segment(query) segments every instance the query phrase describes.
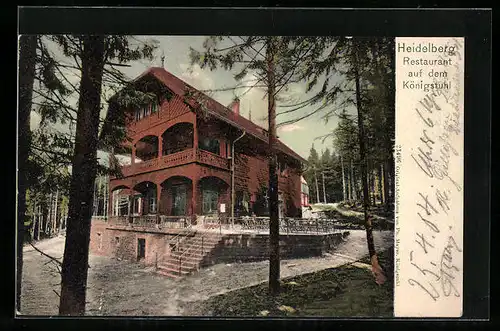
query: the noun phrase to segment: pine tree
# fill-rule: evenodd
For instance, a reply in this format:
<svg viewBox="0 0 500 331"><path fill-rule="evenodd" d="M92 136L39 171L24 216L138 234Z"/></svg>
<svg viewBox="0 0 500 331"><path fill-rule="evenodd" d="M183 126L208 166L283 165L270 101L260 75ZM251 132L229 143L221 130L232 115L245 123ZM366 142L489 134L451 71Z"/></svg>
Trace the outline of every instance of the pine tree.
<svg viewBox="0 0 500 331"><path fill-rule="evenodd" d="M215 69L221 67L229 71L237 65L241 68L234 76L236 80L241 82L251 71L257 77L252 84L234 87L232 89L246 88L247 93L251 89L260 87L266 90L268 102L268 122L269 144L268 154L269 174L269 184L268 188L270 223L270 258L269 291L273 296L279 292L279 277L280 273L279 250L278 188L278 182L276 170L277 153L275 149L276 133L276 103L280 98L279 92L287 90L289 84L297 81L296 74L297 66L310 51L311 45L304 43L292 43L292 38L286 37L265 36L241 37L222 37L210 37L205 41L203 52L191 49L191 55L192 63L197 63L203 68ZM287 123L282 121L281 126Z"/></svg>
<svg viewBox="0 0 500 331"><path fill-rule="evenodd" d="M96 166L96 159L103 69L105 51L104 36L82 37L82 74L80 86L80 98L78 104L78 114L75 138L75 147L72 168L73 175L71 182L69 211L62 271L62 279L59 311L60 315L85 315L85 309L90 231L90 223L92 212L91 207L93 188L97 171Z"/></svg>
<svg viewBox="0 0 500 331"><path fill-rule="evenodd" d="M127 116L126 112L117 112L116 105L131 104L137 100L130 100L130 94L134 95L123 75L115 70L106 69L106 65L118 66L125 62L151 56L154 48L148 45L134 49L130 47L128 37L116 36L85 36L76 38L76 47L70 49L70 44L75 45L71 38L56 39L67 54L72 54L79 57L81 62L81 75L76 123L74 150L72 161L72 170L65 248L62 269L62 279L59 311L61 315L84 315L86 294L90 232L90 223L92 215L92 208L93 190L98 169L97 154L98 147L121 143L126 136L123 128L115 124L124 123ZM110 107L116 106L109 109L102 129L99 134L100 124L101 96L104 82L109 82L109 76L118 81L117 87L121 87L121 93L110 103ZM110 62L117 59L118 63Z"/></svg>
<svg viewBox="0 0 500 331"><path fill-rule="evenodd" d="M19 68L22 73L19 77L19 100L18 123L18 178L17 231L17 239L16 282L16 311L21 312L21 306L22 272L23 268L23 248L25 228L26 200L26 193L28 182L28 163L30 139L30 118L35 71L36 51L36 40L37 36L33 35L20 37L19 50Z"/></svg>
<svg viewBox="0 0 500 331"><path fill-rule="evenodd" d="M114 99L114 104L144 102L130 96L134 91L128 84L128 79L116 68L124 65L127 61L150 57L156 45L147 43L134 47L130 44L131 38L126 36L80 36L59 35L38 37L35 40L36 51L35 84L32 101L35 109L41 116L40 127L33 134L32 144L22 144L31 148L28 160L28 169L25 173L30 173L30 202L33 212L33 217L37 224L37 237L47 222L45 197L49 194L60 192L61 197L60 214L69 216L67 224L68 228L65 249L60 310L60 314L83 315L85 310L85 292L88 261L88 239L90 235L90 216L87 212L89 203L87 199L92 193L96 171L107 171L98 167L96 158L97 146L104 147L123 141L125 137L125 130L119 124L125 122L126 112L107 111L106 121L101 121L101 96L110 91L126 90ZM69 61L62 62L52 55L46 44L47 40L55 43ZM55 131L50 128L55 124L68 125L68 132ZM66 75L75 74L80 76L80 84L74 84ZM70 97L78 96L78 107L74 107ZM69 211L66 193L70 193ZM67 171L72 164L72 175Z"/></svg>
<svg viewBox="0 0 500 331"><path fill-rule="evenodd" d="M307 160L308 162L307 168L304 172L304 177L310 185L309 189L310 191L310 198L314 197L315 202L319 204L319 198L318 200L319 193L315 184L317 178L316 175L316 169L318 169L320 165L320 161L318 153L315 148L313 144L310 150L310 154Z"/></svg>
<svg viewBox="0 0 500 331"><path fill-rule="evenodd" d="M373 269L377 276L377 282L383 282L384 276L378 263L373 241L371 219L368 208L370 203L369 198L367 161L369 157L374 158L381 149L378 145L370 146L368 142L373 132L382 130L371 130L380 121L376 119L380 112L370 112L366 98L370 97L374 100L383 100L386 107L390 108L389 97L383 97L391 87L391 85L374 84L376 78L381 76L378 72L373 73L373 67L379 71L381 67L380 63L381 53L376 51L377 46L389 44L388 40L376 38L318 37L308 38L314 45L316 58L309 58L304 64L303 78L310 81L310 90L326 75L320 90L313 99L313 103L324 105L331 104L331 110L323 117L337 116L343 121L339 127L334 133L340 147L350 141L356 141L358 158L353 157L349 161L353 164L359 165L356 170L351 172L351 181L358 170L361 178L363 198L363 205L367 235L367 242ZM343 76L344 79L331 83L328 77L333 73ZM356 115L345 111L350 105L355 105ZM345 139L354 133L357 135L358 139ZM358 180L357 179L351 186L355 193ZM390 120L390 110L385 113L388 122ZM348 126L355 126L357 130L348 130ZM386 135L384 145L389 145ZM387 74L382 76L388 77L393 75ZM379 86L378 90L372 86Z"/></svg>

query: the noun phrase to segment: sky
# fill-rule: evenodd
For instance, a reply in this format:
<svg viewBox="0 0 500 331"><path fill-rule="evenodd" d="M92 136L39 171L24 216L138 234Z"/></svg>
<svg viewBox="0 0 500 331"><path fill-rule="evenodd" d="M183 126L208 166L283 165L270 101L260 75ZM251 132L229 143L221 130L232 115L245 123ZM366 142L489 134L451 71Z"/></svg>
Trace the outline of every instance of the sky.
<svg viewBox="0 0 500 331"><path fill-rule="evenodd" d="M152 66L161 67L161 56L164 55L164 68L171 73L199 90L207 90L234 87L237 83L233 76L237 71L227 71L223 69L212 71L208 69L202 69L197 65L190 65L189 51L190 47L201 51L203 41L207 38L204 36L137 36L138 40L154 39L158 41L158 48L155 52L155 59L151 61L145 60L130 62L130 66L120 69L131 79L136 77ZM317 138L332 132L338 123L336 118L330 119L327 124L321 117L325 114L319 113L293 124L286 125L278 128L278 135L279 139L307 160L312 143L319 152L325 148L332 149L332 138L328 139L324 142ZM243 96L239 96L244 90L212 92L211 97L224 105L229 105L236 95L240 98L240 115L248 118L250 110L252 121L267 129L267 101L263 90L255 87ZM286 95L296 100L304 100L313 96L305 93L306 83L292 85ZM278 116L277 123L299 117L314 110L314 105L304 108L288 117ZM40 117L33 111L31 120L32 128L37 128ZM53 45L49 47L53 53L60 53L56 47ZM74 73L72 79L75 83L79 80L78 73ZM277 113L285 109L277 102ZM59 129L63 131L66 129L60 126Z"/></svg>

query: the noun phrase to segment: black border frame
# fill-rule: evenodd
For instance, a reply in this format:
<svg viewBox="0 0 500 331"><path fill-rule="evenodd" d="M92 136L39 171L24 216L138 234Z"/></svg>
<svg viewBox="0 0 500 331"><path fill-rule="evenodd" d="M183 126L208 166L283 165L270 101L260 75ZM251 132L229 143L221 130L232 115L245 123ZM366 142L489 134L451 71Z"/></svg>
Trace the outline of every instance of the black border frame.
<svg viewBox="0 0 500 331"><path fill-rule="evenodd" d="M491 44L492 10L394 9L316 9L266 8L136 8L124 7L104 8L24 7L18 9L18 34L73 33L139 34L148 35L201 35L220 34L243 35L358 35L415 36L464 36L466 49L465 64L465 110L464 247L464 307L462 319L484 320L489 318L490 280L490 215L491 199L490 195L491 123ZM96 324L102 326L140 327L209 326L240 327L244 324L242 319L186 318L86 318L78 319L78 325L73 318L61 318L53 319L66 326L88 329ZM11 319L4 325L42 329L50 324L50 318L25 317L13 319L14 306L15 262L14 255L15 221L10 231L5 232L9 250L8 267L12 269L11 279L12 289L1 297L8 303L6 314ZM288 319L250 319L251 327L275 326L326 326L325 323L334 323L344 327L352 322L340 319L309 318L304 320ZM384 319L354 319L367 327L369 321L379 322ZM451 323L455 329L465 324ZM427 320L418 327L429 325ZM393 319L397 321L407 321L407 319Z"/></svg>

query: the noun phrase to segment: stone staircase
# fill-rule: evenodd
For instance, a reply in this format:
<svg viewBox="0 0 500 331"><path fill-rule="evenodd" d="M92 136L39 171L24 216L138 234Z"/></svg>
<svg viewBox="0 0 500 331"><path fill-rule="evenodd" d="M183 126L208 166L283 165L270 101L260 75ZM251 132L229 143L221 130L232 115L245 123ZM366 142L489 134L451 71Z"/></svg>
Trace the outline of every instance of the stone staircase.
<svg viewBox="0 0 500 331"><path fill-rule="evenodd" d="M223 235L215 232L203 232L199 231L194 234L194 236L186 236L179 245L176 250L172 251L171 254L158 263L158 273L170 278L177 279L190 274L198 270L203 266L204 258L212 252L218 245L221 242Z"/></svg>

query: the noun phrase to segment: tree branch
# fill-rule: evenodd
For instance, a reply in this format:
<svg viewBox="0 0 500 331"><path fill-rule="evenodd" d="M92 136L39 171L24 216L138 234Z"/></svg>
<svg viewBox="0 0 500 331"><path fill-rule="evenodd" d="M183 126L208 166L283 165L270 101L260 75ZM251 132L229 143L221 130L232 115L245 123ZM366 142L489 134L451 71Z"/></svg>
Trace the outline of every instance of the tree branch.
<svg viewBox="0 0 500 331"><path fill-rule="evenodd" d="M34 245L30 239L29 243L35 250L44 256L48 258L52 261L56 263L60 266L62 267L62 262L60 261L56 258L47 254L39 249L35 246Z"/></svg>

